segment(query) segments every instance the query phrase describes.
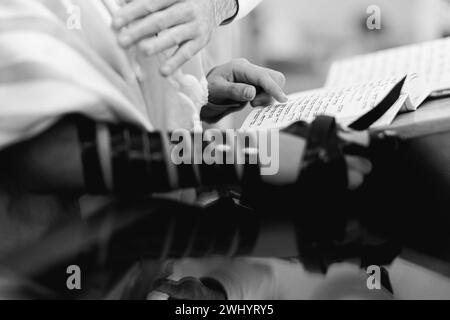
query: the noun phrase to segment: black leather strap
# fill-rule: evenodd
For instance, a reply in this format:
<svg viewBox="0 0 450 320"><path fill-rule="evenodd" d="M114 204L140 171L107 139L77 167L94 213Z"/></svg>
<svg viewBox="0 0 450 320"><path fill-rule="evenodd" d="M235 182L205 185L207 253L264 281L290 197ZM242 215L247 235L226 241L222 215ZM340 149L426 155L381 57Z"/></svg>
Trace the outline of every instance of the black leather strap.
<svg viewBox="0 0 450 320"><path fill-rule="evenodd" d="M349 129L350 128L354 130L359 131L367 130L373 124L383 116L399 99L404 85L406 80L406 76L394 87L380 103L367 113L349 125Z"/></svg>
<svg viewBox="0 0 450 320"><path fill-rule="evenodd" d="M152 132L147 134L148 139L150 148L148 166L148 170L150 173L152 186L153 186L151 191L157 192L161 192L170 191L170 185L168 173L166 163L166 156L164 150L163 140L160 132Z"/></svg>
<svg viewBox="0 0 450 320"><path fill-rule="evenodd" d="M128 163L127 165L128 150L125 138L124 131L123 127L111 125L109 127L110 131L111 143L112 163L113 175L113 179L114 191L118 193L128 193L128 186L129 188L128 179Z"/></svg>
<svg viewBox="0 0 450 320"><path fill-rule="evenodd" d="M145 193L170 191L170 186L166 163L166 156L164 149L161 133L157 132L145 133L138 128L122 126L109 125L111 141L113 177L114 191L122 195L136 196Z"/></svg>
<svg viewBox="0 0 450 320"><path fill-rule="evenodd" d="M220 150L217 141L205 141L208 139L203 139L203 151L208 147L214 146L214 163L211 164L203 163L200 166L201 181L203 186L227 186L234 185L238 184L238 179L235 166L233 163L227 165L227 156L228 152L234 152L234 150ZM225 144L227 140L226 132L221 132L222 138L222 142ZM203 159L204 162L207 159Z"/></svg>
<svg viewBox="0 0 450 320"><path fill-rule="evenodd" d="M199 178L195 175L194 166L195 166L193 157L194 150L192 149L190 150L182 149L180 154L177 155L182 159L183 159L182 163L177 165L177 169L179 186L181 189L192 188L197 188L200 184ZM198 133L194 133L186 136L181 135L178 140L173 140L173 134L170 140L173 145L185 143L184 139L191 139L192 142L189 142L193 149L194 139L193 135Z"/></svg>
<svg viewBox="0 0 450 320"><path fill-rule="evenodd" d="M345 232L346 217L334 211L341 206L342 196L347 191L348 181L346 164L337 133L337 126L334 118L319 116L311 125L309 133L306 152L303 161L305 166L300 175L297 186L298 193L305 195L302 199L302 213L292 217L296 222L299 251L306 268L312 271L326 272L328 266L333 257L329 256L335 253L334 245L340 241Z"/></svg>
<svg viewBox="0 0 450 320"><path fill-rule="evenodd" d="M95 122L83 116L75 116L75 122L77 125L78 136L81 149L81 154L83 166L83 175L87 191L92 194L104 194L107 190L102 171L101 165L98 153L97 138L97 128Z"/></svg>
<svg viewBox="0 0 450 320"><path fill-rule="evenodd" d="M337 134L337 126L334 118L323 116L319 116L311 125L308 138L306 151L304 159L304 169L300 174L299 182L302 183L322 186L327 185L328 188L333 187L341 189L346 189L348 185L347 168L346 164Z"/></svg>
<svg viewBox="0 0 450 320"><path fill-rule="evenodd" d="M127 158L128 162L127 164L128 178L128 184L130 191L135 193L137 195L150 191L151 182L148 175L145 174L146 170L146 155L144 149L144 135L143 131L138 128L133 127L128 129L128 135L129 149Z"/></svg>

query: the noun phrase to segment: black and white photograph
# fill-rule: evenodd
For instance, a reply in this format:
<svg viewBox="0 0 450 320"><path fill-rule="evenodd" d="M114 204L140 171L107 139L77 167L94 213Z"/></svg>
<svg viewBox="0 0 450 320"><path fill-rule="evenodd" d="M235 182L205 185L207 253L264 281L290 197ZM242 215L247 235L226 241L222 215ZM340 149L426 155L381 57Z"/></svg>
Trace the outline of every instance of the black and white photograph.
<svg viewBox="0 0 450 320"><path fill-rule="evenodd" d="M450 0L0 0L0 300L72 300L143 301L150 311L159 309L160 315L149 314L150 319L287 318L290 311L300 315L301 302L316 300L450 300Z"/></svg>

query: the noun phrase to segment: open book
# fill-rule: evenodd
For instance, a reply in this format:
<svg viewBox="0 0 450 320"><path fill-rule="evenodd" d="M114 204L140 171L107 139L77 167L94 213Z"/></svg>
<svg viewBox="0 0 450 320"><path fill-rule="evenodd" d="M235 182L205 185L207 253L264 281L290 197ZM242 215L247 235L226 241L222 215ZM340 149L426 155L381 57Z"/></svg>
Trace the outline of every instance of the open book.
<svg viewBox="0 0 450 320"><path fill-rule="evenodd" d="M336 62L332 66L324 88L296 93L292 95L287 103L277 103L267 107L255 108L244 122L242 129L257 129L280 128L285 127L294 122L301 120L309 122L321 114L335 116L342 125L358 129L364 129L388 126L400 112L415 111L431 94L450 89L450 38L429 42L381 51Z"/></svg>

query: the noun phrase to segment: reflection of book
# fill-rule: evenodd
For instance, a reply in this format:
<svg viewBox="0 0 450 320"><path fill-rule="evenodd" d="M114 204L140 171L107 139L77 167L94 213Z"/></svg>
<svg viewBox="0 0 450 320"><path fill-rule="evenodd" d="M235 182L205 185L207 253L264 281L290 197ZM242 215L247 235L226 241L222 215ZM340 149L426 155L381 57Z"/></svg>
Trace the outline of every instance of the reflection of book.
<svg viewBox="0 0 450 320"><path fill-rule="evenodd" d="M334 115L342 125L349 126L362 117L367 120L368 116L378 117L367 122L372 128L388 126L400 111L414 111L434 92L450 89L450 60L448 56L450 49L450 38L425 43L392 49L353 58L334 63L330 71L326 86L320 89L297 93L292 95L287 103L277 104L263 108L255 108L244 122L243 129L259 129L284 127L298 120L310 121L320 114ZM388 106L379 106L388 101L393 103ZM395 90L399 85L401 90Z"/></svg>

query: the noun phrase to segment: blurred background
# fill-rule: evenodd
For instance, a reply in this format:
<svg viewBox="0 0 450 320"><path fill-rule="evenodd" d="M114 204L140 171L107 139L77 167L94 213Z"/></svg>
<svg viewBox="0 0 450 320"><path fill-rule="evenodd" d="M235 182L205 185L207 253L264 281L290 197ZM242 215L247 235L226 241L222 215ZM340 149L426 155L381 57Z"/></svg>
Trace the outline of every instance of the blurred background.
<svg viewBox="0 0 450 320"><path fill-rule="evenodd" d="M424 41L450 35L450 0L274 0L265 0L251 15L238 23L223 28L217 33L208 50L215 64L222 63L233 57L245 57L254 63L273 68L285 73L287 79L286 92L291 93L323 86L331 63L337 59L354 55L407 44ZM380 9L381 28L372 30L367 27L367 21L372 15L374 11L367 12L373 5ZM239 127L249 110L247 110L225 120L223 125L227 127Z"/></svg>

